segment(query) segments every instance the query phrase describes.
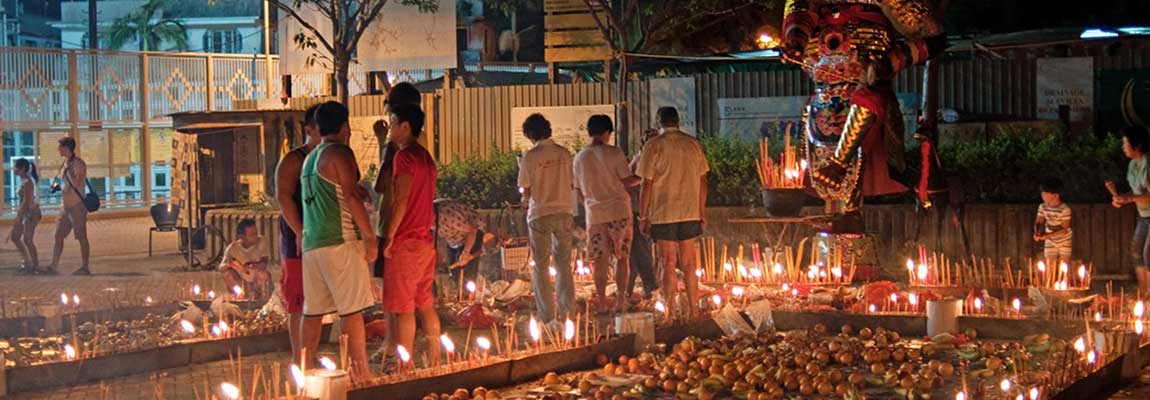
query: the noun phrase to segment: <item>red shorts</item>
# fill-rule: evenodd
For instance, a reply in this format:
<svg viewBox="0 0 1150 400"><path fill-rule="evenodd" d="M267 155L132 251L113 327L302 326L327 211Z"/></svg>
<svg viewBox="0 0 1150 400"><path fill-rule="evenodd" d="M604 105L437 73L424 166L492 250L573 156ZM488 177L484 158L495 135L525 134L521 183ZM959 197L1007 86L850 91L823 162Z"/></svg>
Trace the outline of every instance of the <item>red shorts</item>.
<svg viewBox="0 0 1150 400"><path fill-rule="evenodd" d="M282 299L284 306L289 314L302 313L304 302L304 296L302 274L302 259L283 259L281 262L282 269L280 282Z"/></svg>
<svg viewBox="0 0 1150 400"><path fill-rule="evenodd" d="M413 239L400 241L394 244L391 249L391 256L386 261L387 268L384 269L382 297L382 311L392 313L413 313L416 309L434 306L433 286L436 262L436 251L433 241Z"/></svg>

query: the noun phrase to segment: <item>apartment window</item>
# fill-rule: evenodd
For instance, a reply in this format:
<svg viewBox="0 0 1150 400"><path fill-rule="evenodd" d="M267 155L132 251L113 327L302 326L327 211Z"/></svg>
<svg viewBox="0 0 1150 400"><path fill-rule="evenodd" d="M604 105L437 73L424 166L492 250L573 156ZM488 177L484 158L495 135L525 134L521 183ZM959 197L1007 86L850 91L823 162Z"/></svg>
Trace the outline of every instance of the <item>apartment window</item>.
<svg viewBox="0 0 1150 400"><path fill-rule="evenodd" d="M229 29L225 30L210 30L205 32L203 36L203 43L202 47L204 52L217 53L241 53L243 49L243 38L237 29Z"/></svg>

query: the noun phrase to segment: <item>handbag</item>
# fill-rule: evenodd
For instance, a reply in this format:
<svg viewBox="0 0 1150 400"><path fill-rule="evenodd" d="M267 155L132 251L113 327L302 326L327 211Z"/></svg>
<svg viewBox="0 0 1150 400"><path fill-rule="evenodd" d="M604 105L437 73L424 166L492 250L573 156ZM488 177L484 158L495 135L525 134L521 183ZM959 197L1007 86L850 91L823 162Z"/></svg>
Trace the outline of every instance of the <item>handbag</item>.
<svg viewBox="0 0 1150 400"><path fill-rule="evenodd" d="M79 189L74 186L67 175L67 169L65 169L63 175L64 179L68 181L68 186L72 188L82 200L83 203L88 212L94 212L99 210L101 206L99 195L95 193L90 184L90 180L86 178L85 183L88 190L87 196L79 191Z"/></svg>

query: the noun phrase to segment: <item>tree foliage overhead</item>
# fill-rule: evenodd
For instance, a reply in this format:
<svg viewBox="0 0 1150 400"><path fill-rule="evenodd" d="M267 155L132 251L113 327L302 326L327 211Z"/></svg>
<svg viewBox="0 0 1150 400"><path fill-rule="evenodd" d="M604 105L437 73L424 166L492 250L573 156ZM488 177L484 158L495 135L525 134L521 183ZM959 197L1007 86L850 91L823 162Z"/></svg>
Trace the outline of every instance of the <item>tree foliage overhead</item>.
<svg viewBox="0 0 1150 400"><path fill-rule="evenodd" d="M169 50L182 51L187 50L188 46L185 26L177 19L164 14L166 0L150 0L137 11L118 19L105 32L111 49L121 49L129 42L134 40L138 43L137 49L141 51ZM158 48L165 42L173 44L167 49Z"/></svg>
<svg viewBox="0 0 1150 400"><path fill-rule="evenodd" d="M302 33L292 38L298 49L321 49L332 56L331 61L336 79L338 95L343 101L347 101L348 69L360 39L371 24L376 22L388 0L269 0L272 5L283 11L297 23L301 25L306 33ZM320 31L298 12L305 7L313 7L326 19L330 21L332 29L330 33ZM438 0L398 0L402 5L418 7L421 12L437 12L439 8Z"/></svg>

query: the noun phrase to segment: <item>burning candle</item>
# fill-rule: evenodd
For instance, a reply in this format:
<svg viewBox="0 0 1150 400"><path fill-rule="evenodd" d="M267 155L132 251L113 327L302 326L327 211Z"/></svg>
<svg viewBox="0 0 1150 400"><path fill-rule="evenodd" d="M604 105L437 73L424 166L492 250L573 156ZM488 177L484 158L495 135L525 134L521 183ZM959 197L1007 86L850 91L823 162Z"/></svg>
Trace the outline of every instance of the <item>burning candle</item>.
<svg viewBox="0 0 1150 400"><path fill-rule="evenodd" d="M926 265L921 263L918 267L917 272L917 279L920 281L925 282L928 276L928 269Z"/></svg>
<svg viewBox="0 0 1150 400"><path fill-rule="evenodd" d="M1016 298L1015 297L1012 301L1012 305L1015 311L1018 316L1021 316L1021 303L1020 299Z"/></svg>
<svg viewBox="0 0 1150 400"><path fill-rule="evenodd" d="M80 299L77 294L73 294L72 299L73 305L74 307L78 307L80 303Z"/></svg>
<svg viewBox="0 0 1150 400"><path fill-rule="evenodd" d="M1087 358L1088 364L1092 365L1096 362L1097 356L1095 351L1091 350L1088 354L1087 352Z"/></svg>
<svg viewBox="0 0 1150 400"><path fill-rule="evenodd" d="M967 397L966 396L965 392L959 391L961 392L956 393L955 398L955 400L966 400Z"/></svg>
<svg viewBox="0 0 1150 400"><path fill-rule="evenodd" d="M235 285L232 289L233 294L238 298L242 298L244 293L244 292L243 288L239 285Z"/></svg>
<svg viewBox="0 0 1150 400"><path fill-rule="evenodd" d="M1082 337L1078 337L1074 343L1073 347L1078 353L1082 353L1084 352L1086 348L1085 341Z"/></svg>
<svg viewBox="0 0 1150 400"><path fill-rule="evenodd" d="M548 267L550 276L553 280L556 277L557 273L557 271L555 267L554 266L550 266Z"/></svg>
<svg viewBox="0 0 1150 400"><path fill-rule="evenodd" d="M701 278L702 278L703 274L703 270L701 269L696 269L695 272L696 277Z"/></svg>
<svg viewBox="0 0 1150 400"><path fill-rule="evenodd" d="M781 287L784 292L789 291L790 289L790 287L788 283L783 283Z"/></svg>
<svg viewBox="0 0 1150 400"><path fill-rule="evenodd" d="M908 296L908 302L911 307L915 309L917 309L918 297L915 293L909 293Z"/></svg>
<svg viewBox="0 0 1150 400"><path fill-rule="evenodd" d="M1095 321L1097 322L1101 322L1102 318L1100 311L1096 311L1094 315Z"/></svg>
<svg viewBox="0 0 1150 400"><path fill-rule="evenodd" d="M836 279L840 279L843 275L842 268L838 266L835 266L831 268L831 272L832 276Z"/></svg>
<svg viewBox="0 0 1150 400"><path fill-rule="evenodd" d="M783 267L780 263L776 263L773 267L773 273L776 275L782 275L783 273Z"/></svg>
<svg viewBox="0 0 1150 400"><path fill-rule="evenodd" d="M479 349L483 351L483 360L486 361L488 357L489 350L492 344L488 338L480 336L476 340L476 344ZM570 322L570 320L567 321Z"/></svg>
<svg viewBox="0 0 1150 400"><path fill-rule="evenodd" d="M69 298L66 293L61 293L60 296L61 301L62 305L67 305L69 301Z"/></svg>
<svg viewBox="0 0 1150 400"><path fill-rule="evenodd" d="M209 290L208 294L208 298L214 300L215 296L216 298L216 292L215 294L214 290Z"/></svg>
<svg viewBox="0 0 1150 400"><path fill-rule="evenodd" d="M1032 387L1029 391L1029 395L1031 400L1037 400L1039 399L1039 395L1040 393L1038 388L1036 387Z"/></svg>
<svg viewBox="0 0 1150 400"><path fill-rule="evenodd" d="M874 313L876 312L876 307L874 304L870 304L868 310L869 308L869 312L873 314Z"/></svg>
<svg viewBox="0 0 1150 400"><path fill-rule="evenodd" d="M666 313L667 311L665 306L663 302L661 301L657 301L654 306L655 310L661 313Z"/></svg>
<svg viewBox="0 0 1150 400"><path fill-rule="evenodd" d="M1038 261L1037 264L1037 268L1039 272L1044 274L1046 270L1046 265L1044 261Z"/></svg>
<svg viewBox="0 0 1150 400"><path fill-rule="evenodd" d="M201 294L201 290L200 285L196 284L192 287L192 293L194 296L198 296Z"/></svg>
<svg viewBox="0 0 1150 400"><path fill-rule="evenodd" d="M221 336L223 333L219 327L217 326L212 326L211 329L211 335L217 337Z"/></svg>
<svg viewBox="0 0 1150 400"><path fill-rule="evenodd" d="M455 346L453 342L447 334L442 334L439 339L441 344L444 348L447 355L448 362L450 362L452 358L453 354L455 350Z"/></svg>
<svg viewBox="0 0 1150 400"><path fill-rule="evenodd" d="M350 381L346 371L336 369L336 363L326 356L319 360L324 369L312 370L304 379L304 388L305 396L309 398L314 398L322 400L346 400L347 396L347 392L350 386Z"/></svg>
<svg viewBox="0 0 1150 400"><path fill-rule="evenodd" d="M974 305L976 312L977 313L981 313L982 308L983 304L981 298L976 297L974 300Z"/></svg>
<svg viewBox="0 0 1150 400"><path fill-rule="evenodd" d="M1085 265L1081 265L1078 269L1077 274L1079 278L1079 284L1085 287L1085 283L1086 269Z"/></svg>
<svg viewBox="0 0 1150 400"><path fill-rule="evenodd" d="M720 295L716 294L714 294L711 299L716 308L717 308L721 307L722 301L722 299Z"/></svg>
<svg viewBox="0 0 1150 400"><path fill-rule="evenodd" d="M762 278L762 271L761 269L756 267L757 268L752 268L750 272L752 277L757 280Z"/></svg>
<svg viewBox="0 0 1150 400"><path fill-rule="evenodd" d="M66 358L66 359L70 361L75 359L77 354L75 348L70 344L66 344L64 347L64 351Z"/></svg>
<svg viewBox="0 0 1150 400"><path fill-rule="evenodd" d="M1135 318L1141 318L1143 315L1145 311L1145 306L1143 301L1139 300L1135 304L1133 308L1133 314Z"/></svg>
<svg viewBox="0 0 1150 400"><path fill-rule="evenodd" d="M468 281L466 284L466 289L469 293L471 300L475 300L476 292L477 288L475 282L473 281Z"/></svg>
<svg viewBox="0 0 1150 400"><path fill-rule="evenodd" d="M576 331L575 324L571 319L567 318L564 324L564 337L565 341L569 344L573 341Z"/></svg>
<svg viewBox="0 0 1150 400"><path fill-rule="evenodd" d="M792 287L791 292L792 297L797 297L798 295L798 290L797 288L793 288Z"/></svg>
<svg viewBox="0 0 1150 400"><path fill-rule="evenodd" d="M1004 378L1001 382L999 386L1001 390L1005 393L1009 392L1012 386L1010 380Z"/></svg>
<svg viewBox="0 0 1150 400"><path fill-rule="evenodd" d="M195 333L195 327L190 321L184 320L180 320L180 325L183 331L188 334L191 335Z"/></svg>
<svg viewBox="0 0 1150 400"><path fill-rule="evenodd" d="M538 351L541 334L541 330L540 326L534 317L531 317L529 323L529 333L533 342L535 343L536 349Z"/></svg>
<svg viewBox="0 0 1150 400"><path fill-rule="evenodd" d="M295 384L298 390L302 392L304 390L306 383L305 375L299 366L293 363L290 368L290 373Z"/></svg>
<svg viewBox="0 0 1150 400"><path fill-rule="evenodd" d="M1143 320L1139 319L1134 321L1134 326L1136 334L1141 335L1144 329L1144 327Z"/></svg>
<svg viewBox="0 0 1150 400"><path fill-rule="evenodd" d="M736 286L731 289L732 296L736 297L740 297L744 295L745 289L740 286Z"/></svg>
<svg viewBox="0 0 1150 400"><path fill-rule="evenodd" d="M147 296L145 299L145 304L150 306L153 302L153 300L151 296Z"/></svg>
<svg viewBox="0 0 1150 400"><path fill-rule="evenodd" d="M236 386L230 383L225 382L220 385L221 392L226 399L234 400L238 399L240 395L240 391Z"/></svg>

